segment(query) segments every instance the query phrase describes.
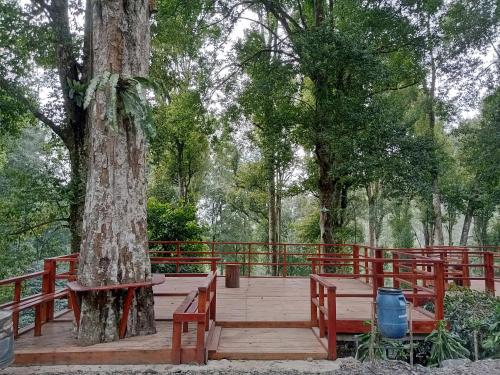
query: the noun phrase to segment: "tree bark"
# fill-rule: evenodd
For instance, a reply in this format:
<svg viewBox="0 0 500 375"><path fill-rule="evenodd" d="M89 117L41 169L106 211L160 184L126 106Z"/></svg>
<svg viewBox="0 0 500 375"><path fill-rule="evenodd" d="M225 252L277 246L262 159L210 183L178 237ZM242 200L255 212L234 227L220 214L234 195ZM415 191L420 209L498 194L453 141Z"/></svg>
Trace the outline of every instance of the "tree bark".
<svg viewBox="0 0 500 375"><path fill-rule="evenodd" d="M78 281L85 286L111 285L151 280L151 267L147 251L146 200L146 186L145 165L146 147L143 129L134 125L124 112L118 94L117 107L117 129L113 128L106 120L107 109L112 105L109 90L98 90L88 110L88 169L83 227L83 233L78 274ZM148 0L125 1L113 0L101 1L92 1L92 73L95 78L107 71L120 75L121 79L132 76L146 76L148 71L150 31ZM79 343L85 345L118 340L118 324L125 292L112 292L87 293L82 296L82 311L78 334ZM137 289L128 320L127 336L150 334L155 332L152 288Z"/></svg>
<svg viewBox="0 0 500 375"><path fill-rule="evenodd" d="M268 227L269 241L270 243L269 248L271 255L271 259L273 264L271 268L272 270L272 275L275 276L278 274L278 248L276 244L277 240L277 227L276 192L276 181L275 170L272 164L269 169L268 184Z"/></svg>
<svg viewBox="0 0 500 375"><path fill-rule="evenodd" d="M320 226L320 242L324 244L332 244L335 242L334 237L334 213L335 207L334 202L334 198L336 187L336 182L331 175L331 161L327 151L322 143L317 143L316 148L316 159L319 167L318 190L319 194L320 216L319 224Z"/></svg>
<svg viewBox="0 0 500 375"><path fill-rule="evenodd" d="M469 233L474 213L474 210L472 205L469 201L467 208L464 219L460 240L460 246L466 246L468 241Z"/></svg>

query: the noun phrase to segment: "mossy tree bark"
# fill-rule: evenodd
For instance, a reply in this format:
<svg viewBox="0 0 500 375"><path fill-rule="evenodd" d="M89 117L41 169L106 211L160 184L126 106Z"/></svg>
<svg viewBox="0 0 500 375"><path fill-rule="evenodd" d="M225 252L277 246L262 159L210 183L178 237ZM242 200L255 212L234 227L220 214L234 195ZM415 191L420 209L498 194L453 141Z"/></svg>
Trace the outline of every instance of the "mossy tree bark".
<svg viewBox="0 0 500 375"><path fill-rule="evenodd" d="M80 262L77 281L86 286L110 285L144 281L151 279L151 268L147 250L145 158L146 150L144 131L130 120L124 112L119 96L115 104L108 89L98 90L88 110L87 121L88 137L88 169ZM91 47L92 77L98 77L107 72L119 75L121 79L137 76L146 76L148 72L150 31L148 1L97 0L92 2L91 15L92 30ZM80 344L85 345L118 340L118 325L126 291L111 292L89 293L82 295L82 311L78 334ZM143 335L155 333L152 288L137 289L128 320L127 336ZM110 106L117 106L116 129L107 120L107 112Z"/></svg>

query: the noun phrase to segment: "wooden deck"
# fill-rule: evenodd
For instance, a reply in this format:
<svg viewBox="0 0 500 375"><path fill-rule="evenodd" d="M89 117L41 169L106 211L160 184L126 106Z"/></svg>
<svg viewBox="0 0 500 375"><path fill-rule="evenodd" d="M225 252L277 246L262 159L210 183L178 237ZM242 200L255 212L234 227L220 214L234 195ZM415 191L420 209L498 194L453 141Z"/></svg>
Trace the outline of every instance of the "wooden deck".
<svg viewBox="0 0 500 375"><path fill-rule="evenodd" d="M218 280L217 299L217 326L207 334L209 358L216 359L319 359L326 358L327 352L322 342L317 339L311 327L310 312L309 278L241 278L239 289L228 289L224 287L224 280L221 276ZM203 279L192 277L169 277L165 283L154 287L155 295L155 309L158 333L150 336L129 338L116 342L84 347L78 346L73 336L72 312L68 313L43 326L41 337L34 337L32 331L22 335L16 342L16 364L116 364L171 363L172 313L187 293L197 287ZM368 328L362 324L371 317L371 300L367 298L337 298L337 323L339 333L358 333ZM356 279L333 279L340 293L370 293L371 287ZM429 332L432 328L432 319L415 309L413 316L419 332ZM193 324L188 334L183 334L183 346L193 345L196 337ZM182 356L189 359L192 354L188 349ZM164 296L160 294L178 294L175 296Z"/></svg>

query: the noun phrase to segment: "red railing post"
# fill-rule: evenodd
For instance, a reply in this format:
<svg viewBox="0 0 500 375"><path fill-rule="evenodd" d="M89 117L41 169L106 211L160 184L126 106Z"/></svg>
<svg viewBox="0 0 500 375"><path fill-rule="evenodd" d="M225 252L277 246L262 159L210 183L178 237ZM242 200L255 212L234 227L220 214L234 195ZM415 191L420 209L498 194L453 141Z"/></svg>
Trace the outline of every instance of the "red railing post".
<svg viewBox="0 0 500 375"><path fill-rule="evenodd" d="M198 313L205 315L203 319L198 320L197 325L196 353L196 358L198 363L205 363L205 332L208 328L206 320L206 309L207 293L207 289L203 288L199 288L198 301Z"/></svg>
<svg viewBox="0 0 500 375"><path fill-rule="evenodd" d="M179 258L181 257L180 247L180 243L178 241L176 244L176 257ZM176 273L179 273L180 271L180 265L179 260L176 260Z"/></svg>
<svg viewBox="0 0 500 375"><path fill-rule="evenodd" d="M444 319L444 304L445 288L444 265L443 261L434 261L434 273L435 295L435 320L439 321Z"/></svg>
<svg viewBox="0 0 500 375"><path fill-rule="evenodd" d="M485 252L483 253L484 265L485 287L486 292L492 295L495 295L495 291L494 268L494 256L493 252Z"/></svg>
<svg viewBox="0 0 500 375"><path fill-rule="evenodd" d="M399 274L400 270L399 265L399 254L395 251L392 252L393 264L393 284L394 288L400 288Z"/></svg>
<svg viewBox="0 0 500 375"><path fill-rule="evenodd" d="M322 310L322 307L324 307L324 295L325 297L324 291L324 287L322 283L318 283L319 289L318 307L319 313L319 330L320 338L321 338L325 337L326 333L326 327L324 314Z"/></svg>
<svg viewBox="0 0 500 375"><path fill-rule="evenodd" d="M16 339L18 337L19 325L19 311L18 313L17 311L12 313L13 326L13 330L14 336ZM21 293L22 285L20 280L19 280L15 282L14 293L14 301L16 304L20 302L21 298Z"/></svg>
<svg viewBox="0 0 500 375"><path fill-rule="evenodd" d="M287 249L286 244L283 244L283 263L282 276L286 278L287 276Z"/></svg>
<svg viewBox="0 0 500 375"><path fill-rule="evenodd" d="M250 242L248 245L248 268L247 273L248 271L248 277L251 277L251 258L252 246Z"/></svg>
<svg viewBox="0 0 500 375"><path fill-rule="evenodd" d="M360 253L359 252L359 245L355 244L356 245L352 245L353 263L353 272L356 276L354 277L359 278L360 271L359 260Z"/></svg>
<svg viewBox="0 0 500 375"><path fill-rule="evenodd" d="M327 290L328 308L328 340L328 360L336 360L337 356L336 345L336 286L329 286Z"/></svg>
<svg viewBox="0 0 500 375"><path fill-rule="evenodd" d="M365 271L365 282L368 284L370 280L369 274L370 272L369 267L368 254L369 256L368 250L369 252L368 247L364 247L364 255L365 259L364 263Z"/></svg>
<svg viewBox="0 0 500 375"><path fill-rule="evenodd" d="M42 279L42 294L49 294L55 292L56 270L56 262L52 259L44 259L44 269L45 273ZM45 303L42 309L42 321L48 321L53 320L54 316L54 301L52 300Z"/></svg>
<svg viewBox="0 0 500 375"><path fill-rule="evenodd" d="M470 275L469 260L470 262L468 251L467 249L464 249L462 253L462 282L461 284L465 287L466 287L470 288L471 284Z"/></svg>
<svg viewBox="0 0 500 375"><path fill-rule="evenodd" d="M375 261L376 261L373 268L376 270L374 274L375 274L374 280L374 284L376 284L376 288L385 286L384 285L384 267L383 260L384 258L383 249L377 248L375 250Z"/></svg>
<svg viewBox="0 0 500 375"><path fill-rule="evenodd" d="M310 294L311 300L310 298L311 306L310 304L311 322L311 326L313 327L318 326L318 309L315 304L313 300L317 298L317 285L316 280L312 277L310 277Z"/></svg>
<svg viewBox="0 0 500 375"><path fill-rule="evenodd" d="M217 276L215 271L214 275L214 279L211 286L210 287L212 293L213 291L213 295L210 307L210 319L212 319L215 323L216 319L216 307L217 287Z"/></svg>

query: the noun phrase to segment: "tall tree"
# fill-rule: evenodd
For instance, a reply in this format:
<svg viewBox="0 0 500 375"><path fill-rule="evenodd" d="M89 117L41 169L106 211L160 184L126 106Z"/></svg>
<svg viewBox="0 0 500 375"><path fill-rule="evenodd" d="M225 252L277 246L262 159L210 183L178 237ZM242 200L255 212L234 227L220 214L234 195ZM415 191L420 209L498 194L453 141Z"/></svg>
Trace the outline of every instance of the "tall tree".
<svg viewBox="0 0 500 375"><path fill-rule="evenodd" d="M254 31L248 34L244 45L240 46L239 57L249 78L238 100L244 115L252 124L251 140L259 149L264 169L267 192L267 212L269 249L272 255L273 275L277 274L278 247L275 243L280 242L281 212L282 199L284 190L285 176L292 163L293 155L290 133L296 121L296 110L294 101L297 96L297 85L293 84L294 70L290 64L283 64L274 52L260 53L262 50L269 49L277 42L273 33L269 33L269 38L261 32ZM246 65L242 63L256 54L251 65ZM269 15L266 24L273 23L272 16Z"/></svg>
<svg viewBox="0 0 500 375"><path fill-rule="evenodd" d="M73 252L79 251L85 194L86 158L85 142L86 138L86 125L85 112L82 106L86 83L90 74L90 21L88 16L83 30L79 29L74 33L71 29L70 18L90 11L91 0L81 1L55 0L51 1L41 0L33 0L22 6L18 1L4 0L0 4L1 13L0 42L5 53L0 59L0 89L4 94L0 96L16 102L19 107L30 113L54 132L62 141L68 150L71 170L70 182L71 196L68 223L72 235L71 246ZM56 88L52 93L53 97L48 104L42 105L32 87L31 78L35 70L42 70L45 76L44 80L48 82L47 89L51 90L51 85Z"/></svg>
<svg viewBox="0 0 500 375"><path fill-rule="evenodd" d="M87 126L89 138L88 147L88 169L82 243L78 273L78 281L85 286L109 285L145 281L151 279L151 268L148 253L146 211L146 190L145 161L146 149L144 108L145 104L140 83L148 73L150 49L150 12L147 0L126 2L114 0L112 1L92 1L87 21L91 26L91 37L88 42L92 45L91 68L92 80L87 91L85 105L89 104ZM123 291L86 293L82 298L82 311L77 338L84 345L110 341L118 339L118 323L125 295ZM127 336L155 333L153 291L151 287L137 289L128 319Z"/></svg>

